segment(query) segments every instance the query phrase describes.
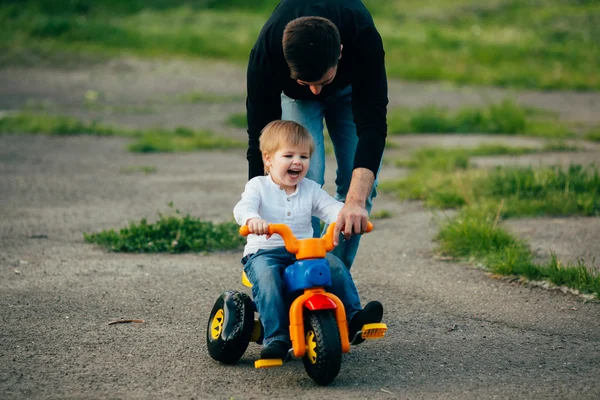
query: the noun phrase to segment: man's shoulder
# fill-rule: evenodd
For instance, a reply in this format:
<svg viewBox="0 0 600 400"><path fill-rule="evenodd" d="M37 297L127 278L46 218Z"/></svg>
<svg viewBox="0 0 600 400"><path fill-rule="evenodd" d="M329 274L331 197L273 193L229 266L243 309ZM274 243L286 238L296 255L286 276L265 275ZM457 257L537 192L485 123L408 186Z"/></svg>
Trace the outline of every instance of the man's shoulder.
<svg viewBox="0 0 600 400"><path fill-rule="evenodd" d="M269 30L274 30L282 34L285 26L288 22L302 16L313 16L318 15L329 19L337 25L343 23L340 19L342 14L349 15L354 15L344 23L350 22L354 24L358 23L362 24L366 21L372 22L372 18L370 13L361 0L329 0L325 2L321 0L282 0L275 9L263 27L263 33Z"/></svg>

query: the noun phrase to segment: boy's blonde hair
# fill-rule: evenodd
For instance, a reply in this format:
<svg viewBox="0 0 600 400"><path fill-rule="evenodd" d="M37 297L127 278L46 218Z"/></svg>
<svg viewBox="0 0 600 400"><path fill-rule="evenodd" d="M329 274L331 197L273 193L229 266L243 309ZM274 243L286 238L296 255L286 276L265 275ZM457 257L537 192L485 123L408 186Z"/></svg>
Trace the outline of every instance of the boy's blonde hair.
<svg viewBox="0 0 600 400"><path fill-rule="evenodd" d="M295 122L283 120L274 120L264 127L259 138L260 148L264 161L265 154L272 155L284 146L288 145L306 147L309 151L309 157L313 154L315 145L312 137L305 127ZM265 174L269 173L269 167L264 163Z"/></svg>

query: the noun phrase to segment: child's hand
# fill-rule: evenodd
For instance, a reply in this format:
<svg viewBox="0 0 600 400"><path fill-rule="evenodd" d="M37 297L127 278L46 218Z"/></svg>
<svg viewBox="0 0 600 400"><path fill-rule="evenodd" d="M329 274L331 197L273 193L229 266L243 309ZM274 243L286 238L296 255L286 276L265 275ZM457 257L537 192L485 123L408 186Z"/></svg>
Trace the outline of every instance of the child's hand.
<svg viewBox="0 0 600 400"><path fill-rule="evenodd" d="M259 218L252 218L247 221L246 224L248 227L250 233L258 235L266 235L268 240L271 236L268 228L269 223L266 221Z"/></svg>

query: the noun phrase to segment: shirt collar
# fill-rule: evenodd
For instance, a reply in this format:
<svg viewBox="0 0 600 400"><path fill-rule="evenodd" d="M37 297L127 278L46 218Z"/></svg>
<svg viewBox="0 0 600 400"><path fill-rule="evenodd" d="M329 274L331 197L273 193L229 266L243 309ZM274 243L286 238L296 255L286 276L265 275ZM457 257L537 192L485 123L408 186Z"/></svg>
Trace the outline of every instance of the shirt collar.
<svg viewBox="0 0 600 400"><path fill-rule="evenodd" d="M267 180L269 184L269 186L273 188L275 190L282 193L287 196L293 196L297 195L301 181L300 182L296 187L296 189L292 194L288 195L278 184L274 182L270 174L268 175L267 176Z"/></svg>

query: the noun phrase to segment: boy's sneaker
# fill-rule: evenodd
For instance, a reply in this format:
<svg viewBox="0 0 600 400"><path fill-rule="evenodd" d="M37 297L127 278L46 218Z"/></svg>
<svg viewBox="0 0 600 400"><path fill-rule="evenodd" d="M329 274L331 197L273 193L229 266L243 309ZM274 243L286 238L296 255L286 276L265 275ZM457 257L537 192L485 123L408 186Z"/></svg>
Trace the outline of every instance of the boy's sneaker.
<svg viewBox="0 0 600 400"><path fill-rule="evenodd" d="M378 301L372 301L367 303L363 309L355 314L349 324L349 340L354 345L362 343L365 340L361 336L355 337L365 324L376 323L381 322L383 314L383 305Z"/></svg>
<svg viewBox="0 0 600 400"><path fill-rule="evenodd" d="M287 356L290 345L283 341L279 340L274 340L274 341L265 346L262 350L260 354L260 359L280 359L285 360Z"/></svg>

